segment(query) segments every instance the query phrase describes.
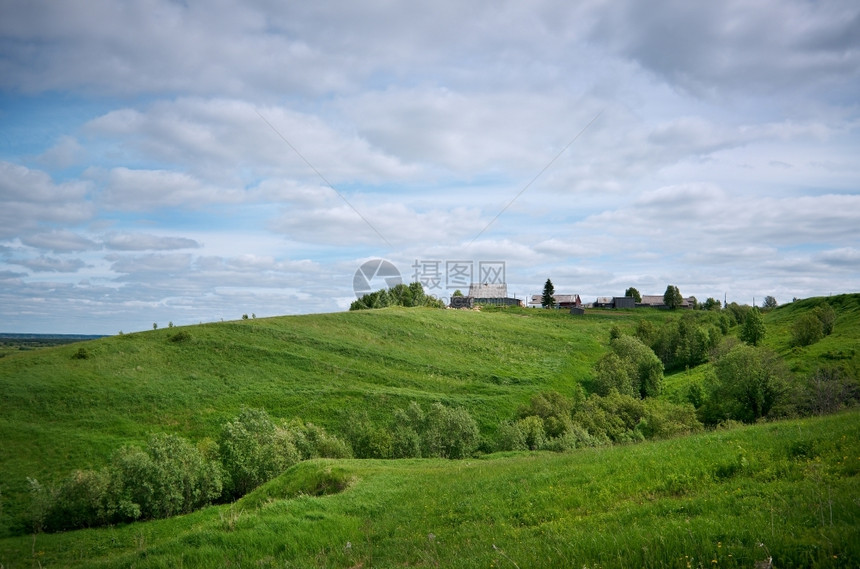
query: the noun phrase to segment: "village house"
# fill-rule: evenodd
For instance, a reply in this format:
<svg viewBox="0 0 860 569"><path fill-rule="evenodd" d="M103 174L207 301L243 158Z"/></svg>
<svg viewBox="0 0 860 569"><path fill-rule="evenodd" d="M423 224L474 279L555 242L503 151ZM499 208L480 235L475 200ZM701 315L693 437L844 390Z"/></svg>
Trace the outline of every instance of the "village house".
<svg viewBox="0 0 860 569"><path fill-rule="evenodd" d="M554 304L556 308L565 309L576 307L582 307L582 303L579 294L555 294L553 297ZM531 300L529 303L532 306L542 306L542 295L532 295Z"/></svg>
<svg viewBox="0 0 860 569"><path fill-rule="evenodd" d="M522 306L522 302L518 299L508 297L506 284L502 283L498 284L474 283L469 286L469 292L467 296L452 296L450 302L450 306L454 308L472 308L476 305L517 306Z"/></svg>

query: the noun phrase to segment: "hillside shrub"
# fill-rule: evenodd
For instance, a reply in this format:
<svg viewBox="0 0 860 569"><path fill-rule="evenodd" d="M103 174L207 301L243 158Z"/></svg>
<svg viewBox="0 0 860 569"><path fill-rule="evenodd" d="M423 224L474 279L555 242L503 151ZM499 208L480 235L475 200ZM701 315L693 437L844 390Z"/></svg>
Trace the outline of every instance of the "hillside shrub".
<svg viewBox="0 0 860 569"><path fill-rule="evenodd" d="M805 386L805 401L804 410L808 413L819 415L836 412L844 408L858 404L860 400L860 379L842 366L823 366L814 371Z"/></svg>
<svg viewBox="0 0 860 569"><path fill-rule="evenodd" d="M822 325L822 331L825 336L827 336L831 334L835 325L836 313L832 306L828 303L823 303L813 309L813 314L818 318Z"/></svg>
<svg viewBox="0 0 860 569"><path fill-rule="evenodd" d="M185 439L172 434L155 434L150 437L145 448L125 446L114 453L109 466L99 471L79 470L72 473L57 488L44 486L32 478L30 482L32 504L31 508L34 530L60 531L147 519L157 519L190 512L218 499L223 491L220 465L215 461L207 459Z"/></svg>
<svg viewBox="0 0 860 569"><path fill-rule="evenodd" d="M421 448L423 457L436 457L454 459L460 459L472 455L481 440L477 424L467 411L462 408L449 408L438 402L433 404L425 416L423 433L421 433Z"/></svg>
<svg viewBox="0 0 860 569"><path fill-rule="evenodd" d="M180 343L190 341L192 337L190 333L186 330L182 330L170 336L169 337L169 341L176 343Z"/></svg>
<svg viewBox="0 0 860 569"><path fill-rule="evenodd" d="M707 424L717 424L728 419L750 423L766 416L780 404L786 406L791 404L788 374L783 363L776 354L765 348L760 348L738 343L716 361L714 365L714 372L707 380L708 398L699 411L700 419Z"/></svg>
<svg viewBox="0 0 860 569"><path fill-rule="evenodd" d="M528 446L525 433L517 422L505 421L499 426L496 437L497 443L497 450L502 451L511 451L528 450Z"/></svg>
<svg viewBox="0 0 860 569"><path fill-rule="evenodd" d="M570 417L573 407L573 400L555 391L536 394L531 399L529 405L520 408L518 414L521 419L534 416L540 419L546 437L556 437L567 431L571 423Z"/></svg>
<svg viewBox="0 0 860 569"><path fill-rule="evenodd" d="M145 449L129 446L121 448L112 461L108 493L108 512L113 521L130 521L134 519L157 519L190 512L217 499L222 494L222 479L220 466L212 461L205 460L197 448L180 436L169 434L155 434L150 437Z"/></svg>
<svg viewBox="0 0 860 569"><path fill-rule="evenodd" d="M607 396L612 390L632 396L635 393L633 383L627 371L627 367L619 356L615 352L611 351L602 356L595 365L595 377L593 383L594 392L602 396Z"/></svg>
<svg viewBox="0 0 860 569"><path fill-rule="evenodd" d="M814 313L808 312L800 316L792 325L792 337L791 344L794 346L803 347L811 345L817 342L824 337L824 329L821 321Z"/></svg>
<svg viewBox="0 0 860 569"><path fill-rule="evenodd" d="M110 469L104 469L100 471L86 470L76 470L64 480L59 488L55 493L47 516L45 526L48 531L62 531L103 525L109 522L109 498L108 491L110 480Z"/></svg>
<svg viewBox="0 0 860 569"><path fill-rule="evenodd" d="M663 364L651 349L634 336L623 336L613 340L610 344L611 351L618 356L625 373L620 373L617 362L610 358L601 359L597 367L597 385L604 391L603 396L609 395L606 387L615 387L620 393L643 398L657 395L662 391L663 371Z"/></svg>
<svg viewBox="0 0 860 569"><path fill-rule="evenodd" d="M544 428L544 424L540 417L532 415L519 420L516 424L516 428L521 432L525 445L528 450L539 450L545 447L547 440L547 436Z"/></svg>
<svg viewBox="0 0 860 569"><path fill-rule="evenodd" d="M399 284L389 289L384 289L366 294L352 303L349 311L381 308L392 306L445 308L444 302L425 293L420 282L413 282L408 285L404 284Z"/></svg>
<svg viewBox="0 0 860 569"><path fill-rule="evenodd" d="M347 426L347 438L351 446L355 458L371 458L386 459L392 457L394 440L393 430L377 424L370 420L366 413L353 413L348 417Z"/></svg>
<svg viewBox="0 0 860 569"><path fill-rule="evenodd" d="M73 359L84 360L91 358L91 354L86 347L80 347L72 356Z"/></svg>
<svg viewBox="0 0 860 569"><path fill-rule="evenodd" d="M743 324L739 333L739 338L744 342L752 346L758 346L764 340L766 333L766 329L760 313L758 309L754 307L747 311Z"/></svg>
<svg viewBox="0 0 860 569"><path fill-rule="evenodd" d="M392 438L392 458L416 458L421 456L421 438L420 434L424 428L425 413L417 402L413 401L404 409L396 409L394 415Z"/></svg>
<svg viewBox="0 0 860 569"><path fill-rule="evenodd" d="M300 455L302 461L317 458L353 458L353 453L351 447L347 442L327 432L323 427L310 423L304 423L299 419L295 419L277 430L288 440L292 440Z"/></svg>
<svg viewBox="0 0 860 569"><path fill-rule="evenodd" d="M272 478L299 460L303 454L297 443L297 437L285 429L276 427L266 411L261 409L243 409L237 417L224 425L218 440L219 452L225 475L225 491L228 496L235 498L242 496L260 484Z"/></svg>

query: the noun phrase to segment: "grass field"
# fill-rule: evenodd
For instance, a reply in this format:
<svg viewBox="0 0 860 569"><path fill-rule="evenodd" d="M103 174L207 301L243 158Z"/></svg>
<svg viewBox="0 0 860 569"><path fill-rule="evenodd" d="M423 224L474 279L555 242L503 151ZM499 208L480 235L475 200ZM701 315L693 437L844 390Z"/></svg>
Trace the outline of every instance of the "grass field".
<svg viewBox="0 0 860 569"><path fill-rule="evenodd" d="M762 425L638 445L578 450L567 454L527 453L492 455L479 460L313 461L302 463L234 504L211 507L187 516L111 528L0 539L0 561L6 569L33 567L748 567L771 556L775 567L858 567L860 555L860 414L853 412L828 417Z"/></svg>
<svg viewBox="0 0 860 569"><path fill-rule="evenodd" d="M97 566L96 559L108 566L337 566L686 566L749 566L769 551L779 566L858 566L858 413L834 417L762 426L642 445L550 454L495 455L470 461L318 461L303 463L235 505L214 507L177 519L62 534L1 538L0 567ZM386 310L246 320L158 330L6 355L0 361L0 538L20 532L27 505L26 477L50 482L78 468L100 468L123 443L142 443L150 432L178 433L194 441L216 436L220 426L244 407L261 407L277 418L299 417L340 433L356 409L379 421L410 402L442 402L467 408L487 437L536 393L554 390L565 393L590 380L594 363L606 352L611 326L630 333L641 318L659 323L680 315L653 310L591 311L582 319L557 311L529 310L448 311L427 309ZM766 342L800 375L835 361L856 375L860 366L860 294L826 299L839 311L834 334L809 347L790 346L792 320L822 299L796 302L765 314ZM708 364L666 376L664 397L681 398L689 382L703 382ZM311 496L324 488L346 488L344 492L320 498Z"/></svg>

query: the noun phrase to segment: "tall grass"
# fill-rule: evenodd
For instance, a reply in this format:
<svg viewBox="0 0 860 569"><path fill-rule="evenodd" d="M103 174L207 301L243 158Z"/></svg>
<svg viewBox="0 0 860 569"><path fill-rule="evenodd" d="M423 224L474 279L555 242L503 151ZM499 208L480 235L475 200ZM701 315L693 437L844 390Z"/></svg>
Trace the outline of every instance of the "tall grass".
<svg viewBox="0 0 860 569"><path fill-rule="evenodd" d="M860 414L854 412L828 417L754 426L653 443L577 451L567 454L509 453L465 461L417 460L386 461L322 460L301 463L234 504L214 507L174 519L35 537L0 539L0 562L6 567L30 567L35 559L45 567L405 567L751 567L770 556L774 567L856 567L860 562L860 505L856 488L860 469Z"/></svg>

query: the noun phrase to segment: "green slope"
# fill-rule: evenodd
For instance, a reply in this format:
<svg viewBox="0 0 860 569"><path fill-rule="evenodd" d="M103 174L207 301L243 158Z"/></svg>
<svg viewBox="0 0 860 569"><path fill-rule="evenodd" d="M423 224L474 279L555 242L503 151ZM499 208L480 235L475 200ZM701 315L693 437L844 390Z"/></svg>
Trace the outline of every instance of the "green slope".
<svg viewBox="0 0 860 569"><path fill-rule="evenodd" d="M435 400L466 407L487 436L535 393L555 390L569 394L575 384L590 380L594 363L605 352L612 325L629 334L641 318L659 323L681 315L653 310L592 311L583 319L562 312L537 310L447 311L424 309L386 309L373 311L247 320L176 328L105 338L90 342L15 354L0 359L0 537L20 529L20 515L27 508L26 476L50 482L77 468L100 468L123 443L142 443L149 432L162 431L180 434L194 440L216 436L220 426L245 406L266 408L273 417L300 417L341 433L351 411L364 411L373 419L389 419L392 410L414 400L426 404ZM837 363L857 372L860 367L860 294L796 302L765 314L767 345L781 354L797 374L806 376L819 366ZM834 333L812 346L794 349L789 345L791 324L800 314L827 300L839 313ZM666 377L667 397L682 397L689 382L703 380L709 365ZM74 357L82 347L89 358ZM457 462L438 468L460 469Z"/></svg>
<svg viewBox="0 0 860 569"><path fill-rule="evenodd" d="M0 357L0 474L0 488L6 514L0 517L0 536L7 532L16 512L23 508L26 476L46 481L79 468L99 468L121 444L143 441L149 432L169 431L194 439L216 436L220 426L245 406L266 408L273 417L300 417L340 433L349 409L367 412L371 418L389 417L394 407L405 407L412 399L422 403L437 401L466 406L486 434L535 393L552 389L564 392L589 375L594 361L603 353L608 336L607 322L628 322L630 315L599 313L584 319L573 319L568 314L546 311L481 312L422 309L388 309L371 311L247 320L158 330ZM72 357L83 347L90 356L84 360Z"/></svg>
<svg viewBox="0 0 860 569"><path fill-rule="evenodd" d="M860 414L853 412L828 417L769 424L638 445L580 450L565 454L529 453L488 456L481 460L311 461L299 464L235 504L208 508L185 517L110 528L0 540L0 563L5 568L36 567L450 567L750 567L772 555L774 567L860 567Z"/></svg>

